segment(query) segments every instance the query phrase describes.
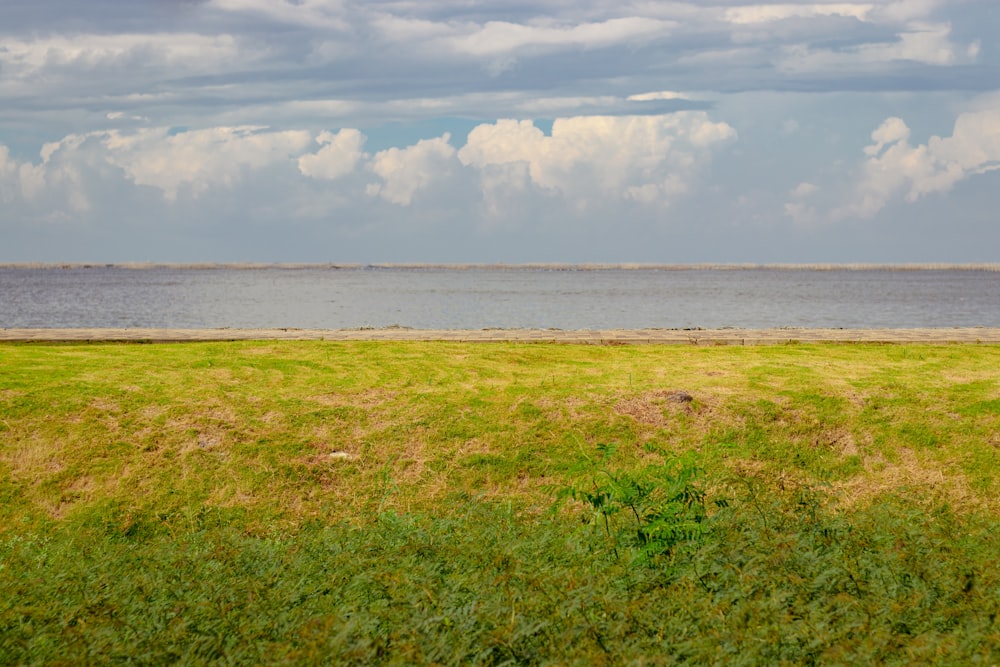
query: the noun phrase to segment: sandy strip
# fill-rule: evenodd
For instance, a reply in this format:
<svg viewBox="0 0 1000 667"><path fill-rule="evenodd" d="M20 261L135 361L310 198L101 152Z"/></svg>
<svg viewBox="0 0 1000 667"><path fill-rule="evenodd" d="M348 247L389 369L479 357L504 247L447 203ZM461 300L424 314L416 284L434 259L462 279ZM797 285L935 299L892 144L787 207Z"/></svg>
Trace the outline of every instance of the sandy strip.
<svg viewBox="0 0 1000 667"><path fill-rule="evenodd" d="M402 341L503 342L540 342L594 344L654 344L743 345L779 344L792 342L875 343L956 343L1000 344L1000 328L833 329L801 328L752 329L701 329L685 330L671 329L545 330L525 329L432 330L397 328L373 329L193 329L132 328L124 329L98 328L55 329L51 328L0 328L0 342L187 342L255 340Z"/></svg>

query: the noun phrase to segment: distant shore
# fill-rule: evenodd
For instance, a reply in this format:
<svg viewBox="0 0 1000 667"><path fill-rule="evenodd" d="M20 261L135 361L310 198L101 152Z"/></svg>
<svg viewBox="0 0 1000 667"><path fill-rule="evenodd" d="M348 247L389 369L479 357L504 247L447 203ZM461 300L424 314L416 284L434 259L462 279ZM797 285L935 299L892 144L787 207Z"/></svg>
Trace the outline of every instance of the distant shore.
<svg viewBox="0 0 1000 667"><path fill-rule="evenodd" d="M249 341L256 340L396 341L491 342L518 342L621 345L627 344L756 345L817 342L830 343L851 343L1000 344L1000 328L971 327L957 328L867 329L794 328L750 329L613 329L591 330L524 329L436 330L390 327L354 329L308 329L286 328L250 329L100 328L0 328L0 342L125 342L144 343Z"/></svg>
<svg viewBox="0 0 1000 667"><path fill-rule="evenodd" d="M661 271L708 270L797 270L820 271L931 271L956 270L1000 272L1000 263L787 263L696 263L692 264L622 263L454 263L266 263L244 262L222 263L170 263L148 262L98 263L84 262L0 262L0 269L118 269L141 270L159 269L230 270L261 270L268 269L291 270L362 270L366 269L411 270L539 270L562 271L638 270Z"/></svg>

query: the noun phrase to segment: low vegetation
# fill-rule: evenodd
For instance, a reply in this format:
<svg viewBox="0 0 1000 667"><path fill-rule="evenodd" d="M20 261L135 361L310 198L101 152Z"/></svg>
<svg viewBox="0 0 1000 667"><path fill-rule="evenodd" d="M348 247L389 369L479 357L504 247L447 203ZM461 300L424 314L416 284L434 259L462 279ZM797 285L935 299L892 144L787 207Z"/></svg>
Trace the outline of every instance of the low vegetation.
<svg viewBox="0 0 1000 667"><path fill-rule="evenodd" d="M761 347L580 346L516 344L253 342L155 345L2 345L0 353L0 664L176 663L305 664L318 662L424 664L993 664L1000 660L1000 508L1000 348L993 346L788 345Z"/></svg>

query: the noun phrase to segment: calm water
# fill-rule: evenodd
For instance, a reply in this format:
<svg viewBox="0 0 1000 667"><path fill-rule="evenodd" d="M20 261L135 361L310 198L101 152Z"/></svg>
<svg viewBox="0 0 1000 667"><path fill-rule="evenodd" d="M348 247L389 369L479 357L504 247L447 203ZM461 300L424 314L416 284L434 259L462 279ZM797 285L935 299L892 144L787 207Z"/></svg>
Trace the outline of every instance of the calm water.
<svg viewBox="0 0 1000 667"><path fill-rule="evenodd" d="M419 328L520 328L598 329L602 328L837 327L854 328L987 326L1000 328L1000 271L961 269L911 270L861 269L645 269L559 270L528 268L174 268L7 268L0 268L0 327L106 327L251 328L262 327L341 328L400 326Z"/></svg>

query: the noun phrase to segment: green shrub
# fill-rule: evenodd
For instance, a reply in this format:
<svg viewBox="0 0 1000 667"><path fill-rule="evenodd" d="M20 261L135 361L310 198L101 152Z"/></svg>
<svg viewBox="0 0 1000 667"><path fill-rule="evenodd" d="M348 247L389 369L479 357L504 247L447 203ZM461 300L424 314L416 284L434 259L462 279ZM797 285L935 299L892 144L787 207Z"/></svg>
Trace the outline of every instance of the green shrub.
<svg viewBox="0 0 1000 667"><path fill-rule="evenodd" d="M567 498L582 503L591 513L590 520L602 528L615 558L621 557L620 549L631 552L631 560L650 564L656 556L667 554L679 543L701 539L706 530L705 493L695 482L702 473L690 456L678 457L661 453L664 461L631 471L611 469L610 464L616 448L612 445L599 445L597 460L589 459L582 463L578 473L579 481L557 490L557 509Z"/></svg>

